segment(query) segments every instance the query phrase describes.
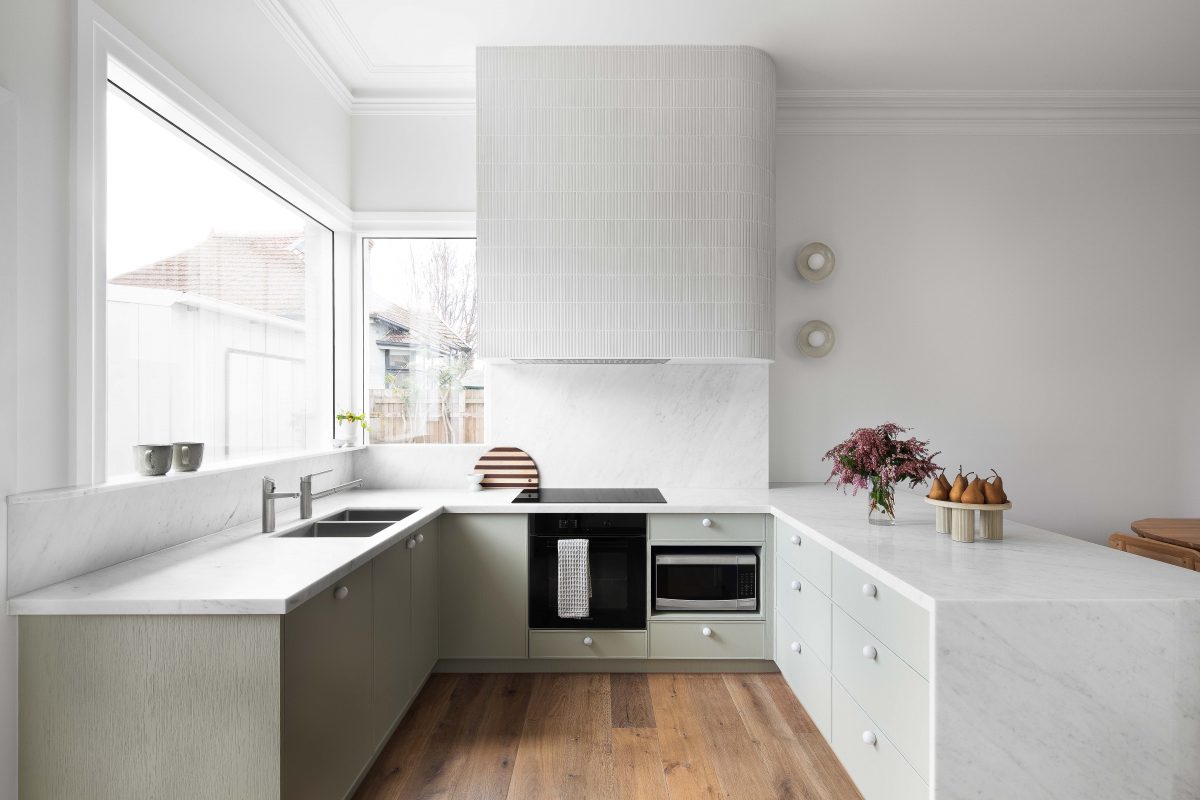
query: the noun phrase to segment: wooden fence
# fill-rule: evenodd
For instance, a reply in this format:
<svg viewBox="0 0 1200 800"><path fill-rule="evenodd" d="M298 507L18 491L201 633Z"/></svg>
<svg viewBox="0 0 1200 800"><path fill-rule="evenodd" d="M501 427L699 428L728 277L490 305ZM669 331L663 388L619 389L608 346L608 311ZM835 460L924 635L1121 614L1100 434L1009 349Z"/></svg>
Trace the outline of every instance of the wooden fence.
<svg viewBox="0 0 1200 800"><path fill-rule="evenodd" d="M460 393L452 394L448 403L432 402L406 402L384 391L374 391L371 396L370 437L373 443L478 443L484 441L484 404L483 391L479 389L467 389Z"/></svg>

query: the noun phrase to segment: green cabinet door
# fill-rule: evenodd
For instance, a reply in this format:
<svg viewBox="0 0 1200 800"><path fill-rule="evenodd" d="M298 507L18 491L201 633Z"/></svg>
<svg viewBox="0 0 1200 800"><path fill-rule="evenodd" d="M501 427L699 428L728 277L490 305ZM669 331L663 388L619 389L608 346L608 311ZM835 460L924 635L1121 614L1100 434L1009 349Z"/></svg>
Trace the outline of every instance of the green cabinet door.
<svg viewBox="0 0 1200 800"><path fill-rule="evenodd" d="M527 598L528 594L527 517L523 514L454 514L440 517L438 532L439 649L442 658L461 659L521 658L527 657Z"/></svg>
<svg viewBox="0 0 1200 800"><path fill-rule="evenodd" d="M405 539L378 555L372 560L373 628L373 656L372 660L373 714L371 730L372 743L377 743L387 734L412 695L414 677L410 666L411 614L411 556Z"/></svg>
<svg viewBox="0 0 1200 800"><path fill-rule="evenodd" d="M439 648L438 529L440 524L435 520L422 528L416 537L417 545L411 550L412 628L410 654L410 667L414 691L432 669L438 658Z"/></svg>
<svg viewBox="0 0 1200 800"><path fill-rule="evenodd" d="M372 753L372 564L366 564L319 593L283 617L282 701L282 796L288 800L323 800L345 797Z"/></svg>

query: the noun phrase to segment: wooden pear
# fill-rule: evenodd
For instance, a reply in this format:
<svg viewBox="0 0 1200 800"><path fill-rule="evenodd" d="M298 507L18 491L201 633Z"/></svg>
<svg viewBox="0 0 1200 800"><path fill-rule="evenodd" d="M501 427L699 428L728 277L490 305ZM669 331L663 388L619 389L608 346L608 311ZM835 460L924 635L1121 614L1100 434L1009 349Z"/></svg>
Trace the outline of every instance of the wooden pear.
<svg viewBox="0 0 1200 800"><path fill-rule="evenodd" d="M962 494L968 487L968 482L962 471L962 467L960 464L959 472L947 496L951 502L961 502Z"/></svg>
<svg viewBox="0 0 1200 800"><path fill-rule="evenodd" d="M986 480L983 489L987 504L1005 504L1008 500L1001 476L993 469L993 477Z"/></svg>
<svg viewBox="0 0 1200 800"><path fill-rule="evenodd" d="M944 501L949 499L950 484L943 472L936 477L932 482L930 491L927 497L934 500Z"/></svg>
<svg viewBox="0 0 1200 800"><path fill-rule="evenodd" d="M962 493L960 502L968 504L983 504L985 500L984 488L986 484L983 479L976 477Z"/></svg>

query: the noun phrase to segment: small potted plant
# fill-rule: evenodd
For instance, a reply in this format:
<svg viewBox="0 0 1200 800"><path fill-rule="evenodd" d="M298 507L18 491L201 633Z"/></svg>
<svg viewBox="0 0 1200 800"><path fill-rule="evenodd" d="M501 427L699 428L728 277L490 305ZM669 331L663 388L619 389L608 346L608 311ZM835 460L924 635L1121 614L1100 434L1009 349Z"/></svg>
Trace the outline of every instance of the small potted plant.
<svg viewBox="0 0 1200 800"><path fill-rule="evenodd" d="M836 487L844 491L846 486L852 487L851 494L856 495L859 489L869 489L869 505L868 522L878 525L895 525L895 485L907 480L913 488L936 474L941 468L931 460L941 453L928 454L928 443L915 438L899 439L899 435L910 430L893 423L886 423L872 428L861 428L854 431L849 438L828 451L822 460L831 460L835 463L826 483L836 480Z"/></svg>
<svg viewBox="0 0 1200 800"><path fill-rule="evenodd" d="M353 446L358 443L358 432L360 428L365 431L370 429L365 415L346 410L336 413L336 420L339 424L338 429L339 436L334 440L337 447Z"/></svg>

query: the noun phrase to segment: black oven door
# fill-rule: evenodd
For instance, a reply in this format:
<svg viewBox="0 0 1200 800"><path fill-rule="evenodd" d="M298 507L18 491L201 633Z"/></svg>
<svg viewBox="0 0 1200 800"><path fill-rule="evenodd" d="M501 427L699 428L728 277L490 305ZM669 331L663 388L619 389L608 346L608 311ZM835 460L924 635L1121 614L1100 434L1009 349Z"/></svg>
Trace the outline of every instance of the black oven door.
<svg viewBox="0 0 1200 800"><path fill-rule="evenodd" d="M532 535L529 540L530 552L530 582L529 627L536 629L571 628L646 629L646 541L644 535L607 535L581 532L563 535ZM589 560L591 584L590 615L585 618L559 618L557 596L558 588L558 541L565 538L587 538L589 543Z"/></svg>

